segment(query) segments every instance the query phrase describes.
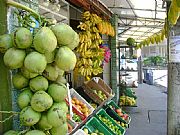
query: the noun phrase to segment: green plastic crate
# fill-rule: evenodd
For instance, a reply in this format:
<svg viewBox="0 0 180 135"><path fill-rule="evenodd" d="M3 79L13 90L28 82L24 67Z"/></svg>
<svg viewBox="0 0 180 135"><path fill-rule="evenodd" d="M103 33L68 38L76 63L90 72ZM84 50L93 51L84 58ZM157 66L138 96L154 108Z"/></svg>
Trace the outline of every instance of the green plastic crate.
<svg viewBox="0 0 180 135"><path fill-rule="evenodd" d="M119 116L116 112L115 114L115 111L109 107L108 106L105 110L108 115L113 119L117 121L122 123L122 122L127 126L125 127L124 127L121 125L125 130L129 127L129 123L128 125L127 122L120 117Z"/></svg>
<svg viewBox="0 0 180 135"><path fill-rule="evenodd" d="M113 125L117 126L120 131L121 131L121 135L124 135L125 133L125 129L123 128L119 125L106 113L104 109L100 109L95 115L95 116L103 125L105 127L110 131L111 131L111 135L118 135L113 131L112 130L112 129L107 126L101 119L100 121L99 115L102 115L100 116L105 117L111 121Z"/></svg>
<svg viewBox="0 0 180 135"><path fill-rule="evenodd" d="M129 116L127 121L126 121L123 119L121 118L123 117L120 117L112 108L112 110L116 116L117 115L119 118L120 119L123 120L121 121L127 124L130 124L131 120L131 117L128 115ZM108 104L107 102L107 106L111 107L109 106L112 106L116 108L114 109L119 109L120 108L112 99ZM123 114L128 114L126 112L122 111Z"/></svg>
<svg viewBox="0 0 180 135"><path fill-rule="evenodd" d="M96 119L98 118L93 117L89 120L88 121L85 125L85 127L87 127L90 131L90 133L95 132L95 130L97 130L102 133L104 133L104 135L111 135L111 133Z"/></svg>
<svg viewBox="0 0 180 135"><path fill-rule="evenodd" d="M88 133L91 133L91 131L88 126L85 125L80 128L83 130L84 130L84 128L88 129Z"/></svg>

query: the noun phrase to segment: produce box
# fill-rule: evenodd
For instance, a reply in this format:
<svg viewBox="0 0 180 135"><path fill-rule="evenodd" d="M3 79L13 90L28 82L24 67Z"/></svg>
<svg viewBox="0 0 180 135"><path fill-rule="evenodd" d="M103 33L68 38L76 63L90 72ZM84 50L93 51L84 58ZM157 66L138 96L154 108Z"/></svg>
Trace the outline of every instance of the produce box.
<svg viewBox="0 0 180 135"><path fill-rule="evenodd" d="M114 113L114 115L118 115L116 116L120 118L118 119L120 119L127 124L130 124L131 120L131 118L128 114L121 110L121 108L112 100L108 103L107 102L107 106L111 108ZM120 109L122 113L119 113L118 109L119 111ZM126 116L127 116L127 118L123 117Z"/></svg>
<svg viewBox="0 0 180 135"><path fill-rule="evenodd" d="M94 110L94 108L82 97L72 88L70 90L70 94L72 99L71 103L72 101L72 105L73 109L76 113L77 114L83 117L84 115L85 117L85 118L89 116ZM67 99L66 98L66 103L67 101L69 105L69 103Z"/></svg>
<svg viewBox="0 0 180 135"><path fill-rule="evenodd" d="M105 128L112 132L110 133L113 135L124 135L125 133L125 129L123 128L114 121L105 111L106 110L100 109L95 115L96 118L102 123Z"/></svg>
<svg viewBox="0 0 180 135"><path fill-rule="evenodd" d="M82 128L86 128L86 126L88 130L89 128L90 133L94 133L98 131L104 134L105 135L111 135L111 133L99 122L97 118L93 117L86 123L85 127Z"/></svg>
<svg viewBox="0 0 180 135"><path fill-rule="evenodd" d="M113 91L112 90L106 83L106 82L99 77L93 77L92 80L93 81L100 85L106 92L112 95L113 95Z"/></svg>
<svg viewBox="0 0 180 135"><path fill-rule="evenodd" d="M118 114L114 112L114 110L109 107L108 106L105 110L108 115L118 124L125 129L129 127L129 126L126 122L126 121L122 119L122 118L118 116Z"/></svg>
<svg viewBox="0 0 180 135"><path fill-rule="evenodd" d="M113 96L112 94L107 92L106 89L105 89L100 85L93 80L92 80L85 82L82 87L84 88L84 92L95 102L100 105L101 104L108 100L110 97L114 97Z"/></svg>

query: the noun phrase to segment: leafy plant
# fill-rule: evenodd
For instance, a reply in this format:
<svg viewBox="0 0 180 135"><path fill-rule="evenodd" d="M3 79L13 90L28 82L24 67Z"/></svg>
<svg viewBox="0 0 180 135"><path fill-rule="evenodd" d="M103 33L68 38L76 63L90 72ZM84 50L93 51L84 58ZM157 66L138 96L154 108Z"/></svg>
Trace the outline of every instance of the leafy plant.
<svg viewBox="0 0 180 135"><path fill-rule="evenodd" d="M149 57L145 59L144 58L143 64L146 66L156 66L166 64L166 58L159 56L153 56Z"/></svg>

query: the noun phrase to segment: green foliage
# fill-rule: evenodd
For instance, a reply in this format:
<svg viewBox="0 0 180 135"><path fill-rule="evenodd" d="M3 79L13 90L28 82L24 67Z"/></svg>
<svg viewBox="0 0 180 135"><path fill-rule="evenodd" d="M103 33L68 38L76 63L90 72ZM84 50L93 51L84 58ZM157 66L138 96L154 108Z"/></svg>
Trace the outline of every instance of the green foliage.
<svg viewBox="0 0 180 135"><path fill-rule="evenodd" d="M160 66L166 64L166 58L159 56L153 56L149 57L145 59L144 60L143 62L144 66Z"/></svg>

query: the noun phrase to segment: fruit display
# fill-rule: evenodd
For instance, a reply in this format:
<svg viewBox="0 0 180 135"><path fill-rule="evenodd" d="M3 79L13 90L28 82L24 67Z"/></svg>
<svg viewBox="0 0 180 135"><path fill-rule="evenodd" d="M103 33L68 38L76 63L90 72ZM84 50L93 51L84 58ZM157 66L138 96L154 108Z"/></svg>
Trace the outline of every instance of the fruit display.
<svg viewBox="0 0 180 135"><path fill-rule="evenodd" d="M78 110L87 117L91 112L91 110L89 110L89 109L86 104L85 104L81 101L79 100L75 97L73 97L71 103L72 101L72 103L75 107L77 110Z"/></svg>
<svg viewBox="0 0 180 135"><path fill-rule="evenodd" d="M99 119L111 130L117 135L122 135L121 131L118 126L113 124L111 120L106 117L99 115L98 114Z"/></svg>
<svg viewBox="0 0 180 135"><path fill-rule="evenodd" d="M97 108L97 104L93 103L90 103L90 104L95 110Z"/></svg>
<svg viewBox="0 0 180 135"><path fill-rule="evenodd" d="M84 128L83 130L86 134L87 135L105 135L105 134L100 132L97 130L93 131L95 132L90 133L87 128Z"/></svg>
<svg viewBox="0 0 180 135"><path fill-rule="evenodd" d="M121 96L120 99L120 105L123 106L136 106L136 100L134 98L126 96Z"/></svg>
<svg viewBox="0 0 180 135"><path fill-rule="evenodd" d="M82 120L80 116L74 113L72 118L75 122L79 123L83 121Z"/></svg>
<svg viewBox="0 0 180 135"><path fill-rule="evenodd" d="M123 123L123 122L118 121L114 119L115 122L122 127L126 129L127 127L128 129L128 124Z"/></svg>
<svg viewBox="0 0 180 135"><path fill-rule="evenodd" d="M77 59L75 54L72 50L79 44L79 37L77 33L68 25L64 24L57 24L50 27L45 25L38 27L34 32L30 32L29 28L23 27L18 28L16 31L10 34L0 35L0 52L4 54L3 60L6 67L10 70L15 70L12 79L13 86L16 90L21 92L17 100L18 105L21 110L19 114L20 121L21 125L29 127L24 134L29 135L45 134L44 130L45 130L53 135L58 135L60 130L62 135L66 135L68 131L68 127L66 117L66 113L68 112L68 108L65 101L64 101L67 96L68 91L66 85L63 84L64 71L68 71L73 70L76 64ZM76 106L82 112L87 116L89 114L89 110L86 105L76 99L77 100L73 99Z"/></svg>
<svg viewBox="0 0 180 135"><path fill-rule="evenodd" d="M107 99L107 97L105 93L104 94L101 90L97 90L93 89L92 90L99 98L103 100L103 101Z"/></svg>
<svg viewBox="0 0 180 135"><path fill-rule="evenodd" d="M123 112L121 108L117 108L117 109L111 105L108 106L117 113L123 120L128 121L129 121L129 115Z"/></svg>
<svg viewBox="0 0 180 135"><path fill-rule="evenodd" d="M82 16L83 20L78 27L79 28L80 28L82 32L79 33L79 40L80 42L76 49L76 51L79 55L78 59L77 60L76 69L81 75L86 77L87 78L91 77L92 75L96 75L103 72L102 63L104 59L105 49L101 48L100 48L99 44L100 46L103 42L103 41L100 34L107 34L113 36L114 36L114 30L110 24L111 23L105 22L100 18L100 17L95 14L91 14L89 11L85 11Z"/></svg>

